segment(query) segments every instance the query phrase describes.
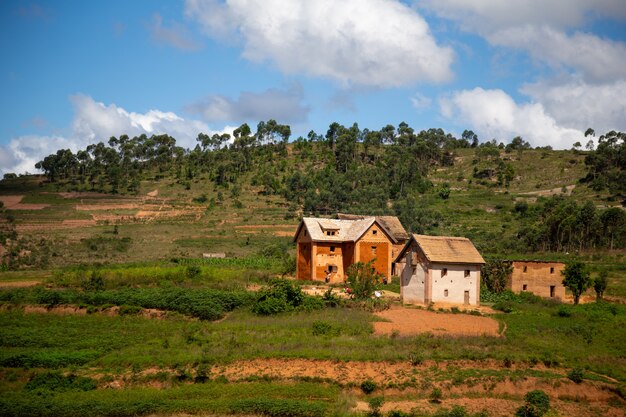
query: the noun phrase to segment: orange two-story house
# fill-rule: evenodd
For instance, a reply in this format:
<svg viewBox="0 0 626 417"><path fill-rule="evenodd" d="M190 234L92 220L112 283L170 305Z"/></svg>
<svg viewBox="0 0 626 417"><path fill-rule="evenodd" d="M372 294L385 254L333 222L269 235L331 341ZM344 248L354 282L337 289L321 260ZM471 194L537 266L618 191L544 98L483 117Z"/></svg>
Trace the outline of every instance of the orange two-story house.
<svg viewBox="0 0 626 417"><path fill-rule="evenodd" d="M398 243L396 238L382 222L374 217L364 217L356 219L349 219L303 218L296 232L294 239L297 245L297 262L296 277L300 280L307 280L324 281L332 283L345 281L347 277L347 268L354 263L373 261L373 268L389 282L392 274L393 246Z"/></svg>

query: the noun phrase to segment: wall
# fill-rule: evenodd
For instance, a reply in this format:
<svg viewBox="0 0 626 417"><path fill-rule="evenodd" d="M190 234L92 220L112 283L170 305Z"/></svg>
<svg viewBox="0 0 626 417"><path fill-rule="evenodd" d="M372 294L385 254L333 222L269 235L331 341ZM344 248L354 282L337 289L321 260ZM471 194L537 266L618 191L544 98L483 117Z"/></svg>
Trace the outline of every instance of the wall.
<svg viewBox="0 0 626 417"><path fill-rule="evenodd" d="M373 264L375 270L389 280L391 277L391 265L392 243L390 239L375 222L363 235L357 244L357 248L355 260L366 263L376 258ZM376 251L371 247L376 247Z"/></svg>
<svg viewBox="0 0 626 417"><path fill-rule="evenodd" d="M311 239L306 232L306 228L304 226L300 231L296 240L297 241L296 250L297 250L296 257L296 278L299 280L311 280L312 268L311 258L312 254Z"/></svg>
<svg viewBox="0 0 626 417"><path fill-rule="evenodd" d="M414 248L412 248L407 250L403 263L404 268L403 268L401 277L401 297L403 304L426 304L426 299L425 289L427 284L428 272L425 262L422 262Z"/></svg>
<svg viewBox="0 0 626 417"><path fill-rule="evenodd" d="M565 266L563 263L557 262L516 261L512 261L513 271L508 280L507 286L514 292L518 292L526 291L545 298L550 298L550 286L555 286L555 291L554 298L559 299L564 299L565 295L565 288L562 284L563 277L561 273ZM550 268L553 268L553 273L550 272ZM526 272L523 271L526 266ZM526 285L526 289L524 290L524 285Z"/></svg>
<svg viewBox="0 0 626 417"><path fill-rule="evenodd" d="M337 272L330 275L330 282L334 283L339 282L343 282L345 279L345 274L343 254L345 253L345 249L342 243L325 243L316 242L315 273L314 280L319 280L324 281L326 278L329 264L337 266ZM334 251L330 250L334 247Z"/></svg>
<svg viewBox="0 0 626 417"><path fill-rule="evenodd" d="M460 304L464 304L465 291L469 291L469 305L479 305L479 297L480 265L474 265L436 264L432 264L430 270L432 282L431 302L438 302ZM443 278L441 275L444 268L447 269L447 273ZM470 271L469 277L465 277L465 269ZM449 292L445 296L445 290Z"/></svg>

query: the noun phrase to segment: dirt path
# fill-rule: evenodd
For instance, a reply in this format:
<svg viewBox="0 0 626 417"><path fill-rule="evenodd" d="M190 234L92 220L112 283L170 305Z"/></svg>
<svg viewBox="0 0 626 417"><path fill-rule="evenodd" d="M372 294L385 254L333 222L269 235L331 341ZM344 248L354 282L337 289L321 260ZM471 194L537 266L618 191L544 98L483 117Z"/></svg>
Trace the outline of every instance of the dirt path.
<svg viewBox="0 0 626 417"><path fill-rule="evenodd" d="M388 310L376 313L375 314L379 317L390 321L388 322L374 322L374 330L376 334L390 334L396 332L403 336L408 335L413 335L428 332L438 335L469 336L479 336L483 335L494 336L499 336L499 323L495 320L491 318L462 314L442 313L395 306Z"/></svg>

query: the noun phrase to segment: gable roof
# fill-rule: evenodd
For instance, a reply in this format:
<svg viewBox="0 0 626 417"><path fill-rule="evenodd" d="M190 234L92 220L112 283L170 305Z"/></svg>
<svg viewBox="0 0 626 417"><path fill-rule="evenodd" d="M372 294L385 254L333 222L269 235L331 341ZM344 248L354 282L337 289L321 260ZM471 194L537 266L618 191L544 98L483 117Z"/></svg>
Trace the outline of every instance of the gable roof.
<svg viewBox="0 0 626 417"><path fill-rule="evenodd" d="M485 264L484 260L473 244L468 238L460 237L434 236L421 235L413 234L410 240L398 255L395 261L398 262L404 255L411 242L415 241L429 262L440 263L467 264Z"/></svg>
<svg viewBox="0 0 626 417"><path fill-rule="evenodd" d="M409 239L410 235L406 231L397 216L374 216L380 225L386 228L389 233L398 241L403 242ZM354 220L367 218L368 216L359 215L353 214L337 213L337 219L346 220Z"/></svg>
<svg viewBox="0 0 626 417"><path fill-rule="evenodd" d="M374 217L367 217L349 220L342 219L310 218L304 217L294 235L294 242L303 227L305 227L313 241L320 242L356 242L374 223L378 224L394 243L398 241L389 230ZM326 230L335 231L335 235L327 235Z"/></svg>

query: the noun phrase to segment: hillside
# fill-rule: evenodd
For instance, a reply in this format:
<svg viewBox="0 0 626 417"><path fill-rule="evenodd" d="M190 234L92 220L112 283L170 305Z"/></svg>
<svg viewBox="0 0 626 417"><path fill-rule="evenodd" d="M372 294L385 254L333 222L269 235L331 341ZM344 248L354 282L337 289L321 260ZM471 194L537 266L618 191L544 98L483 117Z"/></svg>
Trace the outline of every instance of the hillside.
<svg viewBox="0 0 626 417"><path fill-rule="evenodd" d="M398 215L408 230L421 233L468 236L486 257L573 259L579 257L611 269L612 293L625 295L625 284L617 280L626 242L623 224L617 226L616 240L609 242L603 215L607 207L619 206L619 200L607 189L599 192L580 182L589 170L584 161L589 152L534 149L519 141L506 146L487 143L474 148L436 129L416 134L405 127L391 144L367 144L368 132L334 126L335 132L311 141L260 140L261 134L241 133L230 148L219 147L225 137L199 137L200 147L185 154L172 140L151 141L158 150L132 160L128 146L112 140L110 147L92 147L93 161L79 152L84 163L58 165L58 160L67 161L67 150L46 158L47 176L14 176L0 181L0 200L4 202L4 235L12 239L3 259L12 254L10 269L54 268L76 264L141 262L201 257L203 253L222 252L233 258L291 249L291 237L302 215L333 215L336 211ZM572 218L580 217L585 203L590 204L591 218L585 232ZM117 155L109 165L97 162L99 155ZM405 161L415 172L404 172L395 161ZM170 159L162 157L162 147L172 150ZM350 132L357 136L349 142Z"/></svg>

